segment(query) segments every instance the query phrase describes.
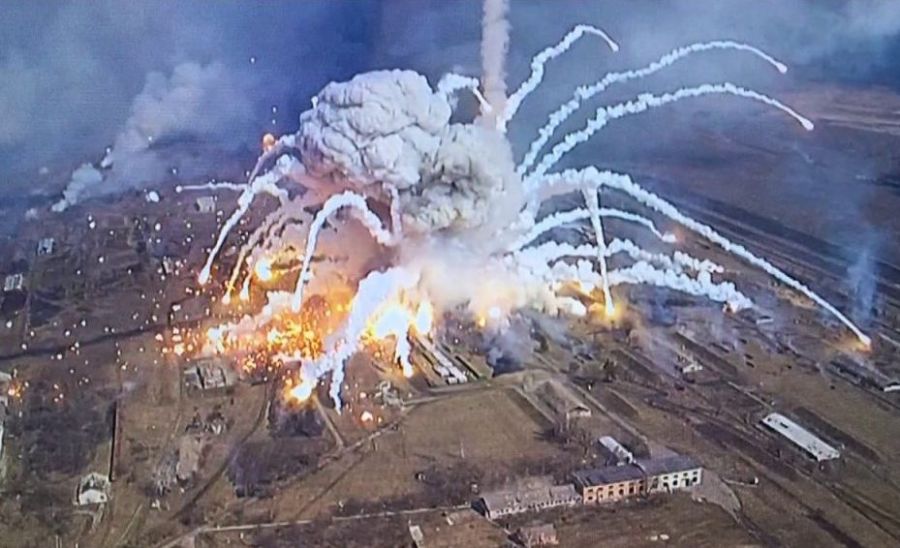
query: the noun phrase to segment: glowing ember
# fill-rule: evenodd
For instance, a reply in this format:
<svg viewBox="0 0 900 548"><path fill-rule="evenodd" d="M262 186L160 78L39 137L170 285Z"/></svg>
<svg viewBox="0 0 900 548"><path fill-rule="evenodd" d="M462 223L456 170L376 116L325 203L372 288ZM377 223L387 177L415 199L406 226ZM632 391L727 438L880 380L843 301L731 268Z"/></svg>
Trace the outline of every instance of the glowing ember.
<svg viewBox="0 0 900 548"><path fill-rule="evenodd" d="M263 137L262 142L262 148L264 152L268 152L274 148L277 141L274 135L270 133L266 133Z"/></svg>

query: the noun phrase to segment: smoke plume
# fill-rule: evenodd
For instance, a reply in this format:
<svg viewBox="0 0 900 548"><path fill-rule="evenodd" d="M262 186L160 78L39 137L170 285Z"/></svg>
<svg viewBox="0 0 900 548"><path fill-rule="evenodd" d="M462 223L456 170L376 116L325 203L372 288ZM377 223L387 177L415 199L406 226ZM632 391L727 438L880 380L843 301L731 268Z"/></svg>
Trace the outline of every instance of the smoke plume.
<svg viewBox="0 0 900 548"><path fill-rule="evenodd" d="M484 113L486 120L493 121L498 113L502 112L505 107L507 90L505 66L507 53L509 46L509 34L510 26L507 16L509 9L508 0L484 0L483 11L481 53L483 74L482 83L485 96L492 109L492 113Z"/></svg>

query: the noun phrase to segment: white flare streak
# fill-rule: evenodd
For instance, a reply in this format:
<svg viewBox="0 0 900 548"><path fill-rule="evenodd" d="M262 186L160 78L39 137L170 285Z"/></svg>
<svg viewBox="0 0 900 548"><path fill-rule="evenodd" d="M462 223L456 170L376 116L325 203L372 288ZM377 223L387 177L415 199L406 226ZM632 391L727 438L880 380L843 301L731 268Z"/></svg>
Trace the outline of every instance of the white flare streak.
<svg viewBox="0 0 900 548"><path fill-rule="evenodd" d="M330 197L323 205L321 210L317 213L310 226L303 258L303 263L297 283L292 303L292 307L295 312L301 309L303 297L303 289L309 273L309 266L318 241L318 235L328 218L342 208L351 208L356 213L355 217L367 228L379 244L386 245L393 245L392 234L383 227L380 220L368 207L365 197L347 190L346 192Z"/></svg>
<svg viewBox="0 0 900 548"><path fill-rule="evenodd" d="M495 125L497 116L504 110L507 96L505 65L507 52L509 45L509 22L507 17L509 9L508 0L484 0L483 8L481 54L483 78L483 84L489 108L482 111L483 119L491 126Z"/></svg>
<svg viewBox="0 0 900 548"><path fill-rule="evenodd" d="M189 185L179 185L175 187L176 193L180 193L186 191L211 190L223 190L242 191L247 188L248 184L244 183L222 182L211 181L205 184Z"/></svg>
<svg viewBox="0 0 900 548"><path fill-rule="evenodd" d="M546 63L558 57L564 53L579 39L585 34L589 34L601 37L614 53L620 48L603 30L589 25L577 25L556 44L540 52L532 59L530 75L509 98L504 109L497 117L497 128L505 132L506 125L517 112L523 100L538 87L543 79Z"/></svg>
<svg viewBox="0 0 900 548"><path fill-rule="evenodd" d="M587 209L578 209L558 212L548 215L535 224L529 232L508 247L511 252L522 248L530 243L546 232L567 224L590 218L590 213ZM676 239L673 234L660 232L652 220L635 213L613 208L599 208L599 216L614 218L638 224L646 228L664 243L675 243Z"/></svg>
<svg viewBox="0 0 900 548"><path fill-rule="evenodd" d="M567 153L580 144L586 141L597 131L603 128L611 121L625 116L642 112L684 99L714 94L732 95L758 101L780 110L798 121L806 130L811 131L814 127L812 122L781 102L758 92L739 87L730 82L715 84L703 84L695 87L683 88L676 91L660 95L642 94L631 101L597 109L595 116L580 130L567 135L544 156L533 172L526 180L526 189L551 168Z"/></svg>
<svg viewBox="0 0 900 548"><path fill-rule="evenodd" d="M551 187L558 182L574 182L580 186L588 184L603 186L620 191L630 196L643 205L660 213L711 241L725 250L743 259L749 263L763 270L777 280L804 295L835 317L854 333L865 346L871 344L871 338L864 333L848 318L822 297L766 260L753 254L742 245L732 242L710 227L683 214L672 204L653 193L646 190L636 183L627 175L606 171L600 172L596 168L590 167L583 170L570 170L546 177L544 182Z"/></svg>
<svg viewBox="0 0 900 548"><path fill-rule="evenodd" d="M277 183L288 174L298 161L290 156L281 156L274 167L268 172L254 179L244 190L238 198L238 207L226 222L219 234L216 242L199 276L199 283L203 285L208 282L212 266L226 239L230 232L237 224L249 208L257 194L265 192L277 197L284 204L288 198L288 192L278 187Z"/></svg>
<svg viewBox="0 0 900 548"><path fill-rule="evenodd" d="M590 216L591 223L593 228L598 246L598 251L597 258L600 265L600 270L602 287L607 315L611 315L614 311L614 307L610 290L606 258L606 242L601 218L599 214L599 189L595 187L583 188L583 193Z"/></svg>
<svg viewBox="0 0 900 548"><path fill-rule="evenodd" d="M638 261L632 265L611 271L609 275L612 285L627 284L637 284L652 285L669 288L689 294L708 298L716 302L725 303L734 312L753 307L753 303L730 282L715 283L711 279L709 272L701 271L697 278L692 278L685 274L670 270L661 270L644 261Z"/></svg>
<svg viewBox="0 0 900 548"><path fill-rule="evenodd" d="M558 127L563 123L587 100L604 91L611 85L647 77L671 65L684 58L696 53L713 50L732 50L745 51L757 56L774 66L782 74L787 73L787 66L763 51L747 44L726 40L690 44L673 50L643 68L620 72L609 73L595 83L578 87L570 100L562 105L550 115L546 124L540 128L538 138L533 141L516 171L521 178L534 163L540 151L550 139Z"/></svg>
<svg viewBox="0 0 900 548"><path fill-rule="evenodd" d="M706 259L702 260L677 250L672 257L661 253L653 253L638 246L629 239L614 238L607 244L606 257L610 257L619 253L625 253L636 261L642 261L656 264L663 268L677 272L681 272L685 269L700 272L720 273L725 270L719 265ZM535 264L539 262L549 263L565 257L596 258L599 251L597 247L586 244L575 246L566 243L548 242L535 247L523 249L515 254L517 260L523 261L527 264Z"/></svg>
<svg viewBox="0 0 900 548"><path fill-rule="evenodd" d="M304 363L301 369L301 378L318 380L327 373L331 373L330 395L335 404L335 408L339 411L341 407L341 387L343 383L345 363L358 349L362 337L370 320L384 304L397 297L404 290L412 288L419 280L418 274L399 267L395 267L383 272L375 271L366 276L360 283L346 322L339 336L334 338L328 351L318 359Z"/></svg>
<svg viewBox="0 0 900 548"><path fill-rule="evenodd" d="M264 235L270 231L276 224L282 222L286 215L285 209L279 208L269 214L250 236L245 244L239 250L238 257L226 287L226 294L230 294L236 284L242 268L246 261L250 251L257 248L262 240Z"/></svg>
<svg viewBox="0 0 900 548"><path fill-rule="evenodd" d="M457 91L461 89L469 89L479 102L483 112L491 112L493 109L479 89L479 82L476 78L464 76L453 73L446 73L439 82L436 89L436 93L441 94L448 98Z"/></svg>

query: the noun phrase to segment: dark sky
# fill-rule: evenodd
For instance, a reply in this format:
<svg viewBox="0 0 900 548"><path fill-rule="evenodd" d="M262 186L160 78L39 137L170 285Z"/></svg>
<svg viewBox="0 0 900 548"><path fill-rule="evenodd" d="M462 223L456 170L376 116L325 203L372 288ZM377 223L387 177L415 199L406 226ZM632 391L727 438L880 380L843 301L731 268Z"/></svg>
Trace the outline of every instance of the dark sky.
<svg viewBox="0 0 900 548"><path fill-rule="evenodd" d="M326 83L374 68L413 68L433 78L449 70L479 75L480 1L457 0L155 1L94 0L90 2L0 1L0 192L39 179L39 169L46 165L52 174L66 174L83 161L99 161L104 149L133 127L152 127L163 138L193 140L218 150L250 152L266 130L290 131L312 95ZM733 38L752 42L791 64L801 79L829 79L865 85L897 85L900 2L893 0L636 0L632 1L568 0L511 0L512 43L509 64L511 82L521 81L533 53L559 39L575 22L586 22L602 26L624 46L613 61L595 50L577 49L555 74L555 85L564 85L571 70L571 87L583 82L585 75L647 62L674 47L701 39ZM722 76L755 82L757 67L723 56L701 66L692 64L677 74L689 82ZM200 75L200 81L174 77L181 65L195 68L180 74ZM216 170L207 160L198 159L198 173Z"/></svg>

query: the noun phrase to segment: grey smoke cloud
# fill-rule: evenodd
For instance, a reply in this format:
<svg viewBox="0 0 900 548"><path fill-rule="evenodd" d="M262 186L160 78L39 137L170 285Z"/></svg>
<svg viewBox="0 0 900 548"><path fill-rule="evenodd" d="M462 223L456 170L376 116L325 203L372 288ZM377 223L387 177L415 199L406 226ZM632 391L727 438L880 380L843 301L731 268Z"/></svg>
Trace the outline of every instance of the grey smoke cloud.
<svg viewBox="0 0 900 548"><path fill-rule="evenodd" d="M182 137L203 141L207 147L211 145L229 149L241 143L242 134L235 135L239 127L249 134L254 124L254 110L251 97L239 72L229 70L223 64L216 62L207 65L188 62L177 65L170 76L157 72L148 73L145 87L133 100L130 115L100 164L106 171L102 173L86 164L76 170L63 192L63 198L53 206L57 212L88 197L119 192L124 189L146 185L165 179L169 172L177 174L181 168L191 170L195 152L179 144L165 146L165 140L176 141Z"/></svg>
<svg viewBox="0 0 900 548"><path fill-rule="evenodd" d="M511 151L500 133L488 128L469 124L450 124L452 95L448 96L438 83L433 90L426 78L412 71L394 70L363 73L348 81L330 83L316 97L313 107L302 114L300 128L295 140L308 175L338 184L348 184L363 191L370 185L379 184L390 198L389 188L396 192L400 215L406 228L419 232L480 227L492 216L497 217L496 202L520 202L511 192L518 187Z"/></svg>
<svg viewBox="0 0 900 548"><path fill-rule="evenodd" d="M296 130L297 115L308 107L307 98L330 80L345 80L358 71L380 68L414 68L434 79L453 68L471 75L479 74L480 2L385 0L230 3L98 0L80 3L58 1L6 3L0 24L0 193L31 182L42 165L49 165L56 176L56 192L81 162L100 160L105 147L130 130L128 125L151 72L172 80L178 66L219 67L231 101L248 106L248 117L211 105L190 111L196 124L177 130L178 139L207 139L226 148L244 147L249 158L262 132L272 127L279 131ZM753 41L792 65L797 72L819 77L892 77L900 18L894 2L874 0L711 0L600 2L573 0L512 0L510 8L511 36L509 79L514 84L526 73L529 55L558 38L577 21L599 25L611 32L624 48L617 56L600 59L598 50L579 45L571 60L555 65L552 85L575 85L585 66L597 62L597 69L646 62L673 47L696 40L725 37ZM678 78L742 70L720 59L680 69ZM216 154L193 155L193 160L184 159L184 169L194 174L216 171ZM271 126L269 110L274 103L280 107L275 126ZM146 169L158 169L152 161Z"/></svg>

